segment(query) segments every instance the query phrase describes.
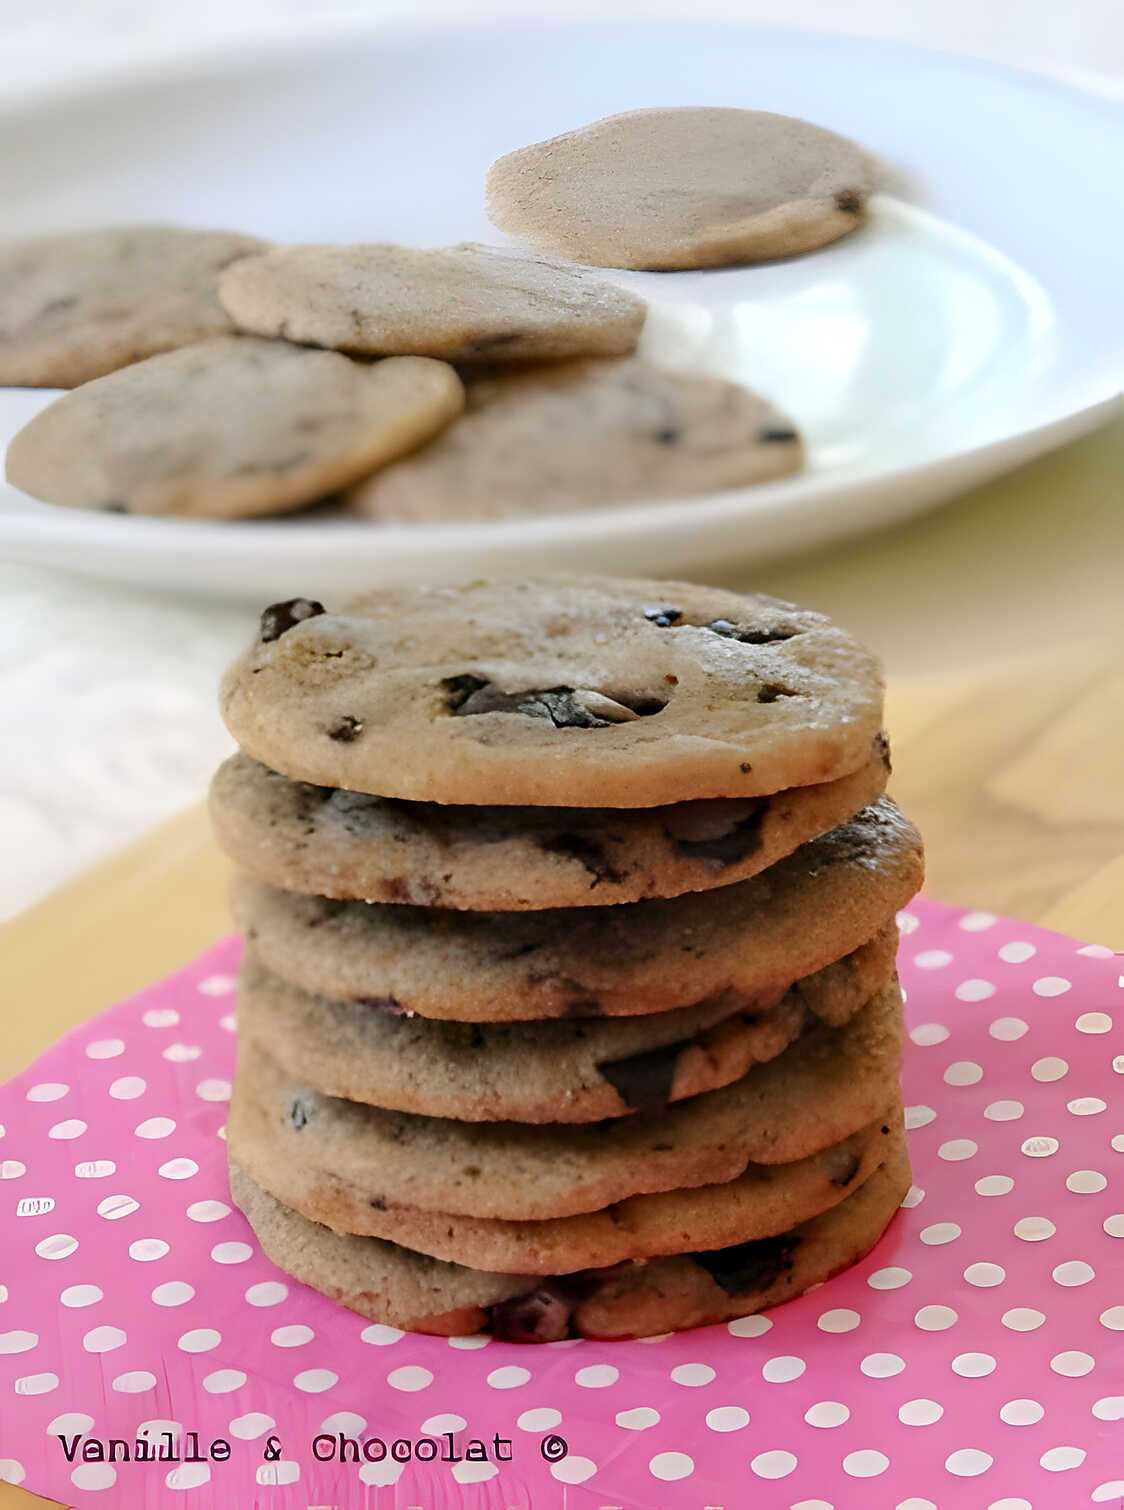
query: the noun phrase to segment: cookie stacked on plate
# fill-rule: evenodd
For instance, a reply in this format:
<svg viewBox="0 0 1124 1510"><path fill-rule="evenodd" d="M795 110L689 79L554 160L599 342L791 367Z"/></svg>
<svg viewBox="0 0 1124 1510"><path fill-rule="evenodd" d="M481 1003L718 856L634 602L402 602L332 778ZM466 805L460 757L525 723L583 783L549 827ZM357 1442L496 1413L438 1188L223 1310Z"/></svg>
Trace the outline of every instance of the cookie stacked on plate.
<svg viewBox="0 0 1124 1510"><path fill-rule="evenodd" d="M897 912L921 883L921 841L884 793L888 769L879 668L870 654L826 619L778 601L680 584L589 578L378 591L337 613L306 599L273 606L223 686L223 715L243 749L216 774L211 803L219 840L239 865L234 913L248 940L239 1001L240 1056L229 1127L232 1190L268 1254L293 1275L380 1322L451 1336L485 1329L513 1341L636 1336L734 1318L793 1296L862 1256L880 1236L909 1185L898 1094L901 1002L894 972Z"/></svg>

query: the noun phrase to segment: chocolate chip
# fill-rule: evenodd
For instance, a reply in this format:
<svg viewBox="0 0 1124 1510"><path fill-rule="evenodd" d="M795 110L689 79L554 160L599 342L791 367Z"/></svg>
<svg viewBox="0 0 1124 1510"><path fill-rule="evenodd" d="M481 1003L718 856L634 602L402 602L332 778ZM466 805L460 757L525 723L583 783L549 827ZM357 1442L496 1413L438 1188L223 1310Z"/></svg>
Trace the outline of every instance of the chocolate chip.
<svg viewBox="0 0 1124 1510"><path fill-rule="evenodd" d="M356 1005L373 1010L385 1011L391 1015L401 1016L410 1015L409 1009L402 1005L396 997L391 996L383 997L365 997L353 998Z"/></svg>
<svg viewBox="0 0 1124 1510"><path fill-rule="evenodd" d="M308 619L325 614L324 605L316 600L297 598L270 605L261 613L259 638L262 643L268 643L276 640L294 627Z"/></svg>
<svg viewBox="0 0 1124 1510"><path fill-rule="evenodd" d="M835 195L835 206L844 213L857 215L861 213L863 205L862 198L859 193L853 190L843 190Z"/></svg>
<svg viewBox="0 0 1124 1510"><path fill-rule="evenodd" d="M758 688L756 700L758 703L765 704L773 703L780 699L795 697L800 695L779 684L767 683Z"/></svg>
<svg viewBox="0 0 1124 1510"><path fill-rule="evenodd" d="M831 1176L831 1183L840 1188L844 1188L852 1182L861 1167L861 1158L856 1154L852 1152L839 1156L839 1167Z"/></svg>
<svg viewBox="0 0 1124 1510"><path fill-rule="evenodd" d="M658 627L669 627L676 623L682 616L681 610L665 604L644 605L643 611L644 617Z"/></svg>
<svg viewBox="0 0 1124 1510"><path fill-rule="evenodd" d="M790 427L781 427L766 427L758 431L758 441L768 444L777 443L795 443L798 439L798 434L796 430Z"/></svg>
<svg viewBox="0 0 1124 1510"><path fill-rule="evenodd" d="M777 1236L747 1242L722 1249L697 1252L690 1255L729 1296L767 1290L793 1269L793 1255L801 1240L793 1234L781 1234Z"/></svg>
<svg viewBox="0 0 1124 1510"><path fill-rule="evenodd" d="M457 712L473 693L487 686L487 681L470 673L466 673L443 679L441 684L447 695L447 704L451 712Z"/></svg>
<svg viewBox="0 0 1124 1510"><path fill-rule="evenodd" d="M874 742L874 752L881 760L884 767L888 774L892 774L891 750L889 740L885 733L879 733Z"/></svg>
<svg viewBox="0 0 1124 1510"><path fill-rule="evenodd" d="M758 850L761 843L761 827L768 803L763 801L724 834L700 839L682 838L671 835L678 851L686 858L715 861L724 867L741 861Z"/></svg>
<svg viewBox="0 0 1124 1510"><path fill-rule="evenodd" d="M744 774L750 773L752 769L752 765L748 762L741 762L738 769Z"/></svg>
<svg viewBox="0 0 1124 1510"><path fill-rule="evenodd" d="M669 1103L677 1063L684 1044L679 1042L616 1060L599 1062L596 1066L599 1072L616 1090L625 1104L634 1111L656 1111L665 1109Z"/></svg>
<svg viewBox="0 0 1124 1510"><path fill-rule="evenodd" d="M449 709L456 716L471 716L497 712L518 714L548 721L556 728L599 728L661 711L665 704L655 699L645 698L625 701L621 695L612 697L591 689L579 689L563 686L514 692L506 692L473 676L448 678L443 683L449 694Z"/></svg>
<svg viewBox="0 0 1124 1510"><path fill-rule="evenodd" d="M584 834L567 832L541 840L539 846L544 852L575 860L582 865L593 878L591 889L603 881L618 883L623 879L623 874L612 866L602 847L594 840Z"/></svg>
<svg viewBox="0 0 1124 1510"><path fill-rule="evenodd" d="M387 1204L384 1198L378 1197L374 1197L369 1199L368 1205L375 1211L384 1212L387 1210Z"/></svg>
<svg viewBox="0 0 1124 1510"><path fill-rule="evenodd" d="M101 512L109 514L124 514L128 513L128 508L126 504L120 501L115 500L111 500L104 503L99 506Z"/></svg>
<svg viewBox="0 0 1124 1510"><path fill-rule="evenodd" d="M503 1301L490 1308L490 1323L493 1336L502 1341L521 1343L542 1343L564 1340L569 1334L571 1307L569 1301L545 1286L532 1292Z"/></svg>
<svg viewBox="0 0 1124 1510"><path fill-rule="evenodd" d="M292 1099L287 1110L287 1118L293 1129L299 1131L305 1127L315 1114L315 1110L312 1104L306 1097L298 1096Z"/></svg>
<svg viewBox="0 0 1124 1510"><path fill-rule="evenodd" d="M352 716L346 715L327 731L329 738L336 742L349 743L357 739L363 731L363 721Z"/></svg>
<svg viewBox="0 0 1124 1510"><path fill-rule="evenodd" d="M655 432L654 439L659 443L665 445L674 445L681 439L681 430L671 427L665 427Z"/></svg>

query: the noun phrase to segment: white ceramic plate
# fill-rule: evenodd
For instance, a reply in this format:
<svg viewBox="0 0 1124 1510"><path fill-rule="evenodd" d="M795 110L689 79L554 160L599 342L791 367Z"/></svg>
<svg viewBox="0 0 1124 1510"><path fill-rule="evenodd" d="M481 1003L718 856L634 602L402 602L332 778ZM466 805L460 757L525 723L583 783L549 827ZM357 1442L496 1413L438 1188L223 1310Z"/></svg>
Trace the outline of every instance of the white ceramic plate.
<svg viewBox="0 0 1124 1510"><path fill-rule="evenodd" d="M714 25L504 24L412 30L318 28L187 59L152 58L130 73L13 106L0 117L0 202L10 235L141 218L235 227L283 240L386 239L431 246L466 239L502 241L484 217L481 186L488 163L505 151L614 111L655 104L737 104L802 115L860 140L892 165L895 193L878 196L869 226L825 251L781 264L707 273L614 275L652 301L646 347L658 360L742 377L791 413L809 439L809 469L799 477L752 489L554 517L457 526L383 527L322 515L232 525L87 514L40 505L9 488L0 490L0 554L112 578L257 600L307 593L325 596L381 580L579 566L673 575L731 559L759 560L912 514L1095 425L1124 387L1119 280L1124 224L1124 118L1108 103L986 64L870 42ZM50 396L0 390L0 442Z"/></svg>

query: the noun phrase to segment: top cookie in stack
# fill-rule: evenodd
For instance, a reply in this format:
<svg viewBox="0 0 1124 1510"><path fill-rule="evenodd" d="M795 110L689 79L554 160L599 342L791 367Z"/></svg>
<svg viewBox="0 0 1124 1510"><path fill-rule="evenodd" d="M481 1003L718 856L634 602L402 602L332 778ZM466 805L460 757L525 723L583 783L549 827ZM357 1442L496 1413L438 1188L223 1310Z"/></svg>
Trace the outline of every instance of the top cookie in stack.
<svg viewBox="0 0 1124 1510"><path fill-rule="evenodd" d="M920 841L883 793L888 769L879 668L871 655L826 619L777 600L667 582L561 579L375 592L338 615L307 599L273 606L222 688L223 714L243 749L217 773L211 799L218 835L242 870L234 905L249 942L238 1011L242 1049L230 1126L233 1189L268 1252L289 1271L382 1322L451 1334L487 1327L510 1340L633 1335L734 1317L797 1293L867 1250L889 1219L908 1182L897 1107L900 1001L894 977L894 915L920 884Z"/></svg>

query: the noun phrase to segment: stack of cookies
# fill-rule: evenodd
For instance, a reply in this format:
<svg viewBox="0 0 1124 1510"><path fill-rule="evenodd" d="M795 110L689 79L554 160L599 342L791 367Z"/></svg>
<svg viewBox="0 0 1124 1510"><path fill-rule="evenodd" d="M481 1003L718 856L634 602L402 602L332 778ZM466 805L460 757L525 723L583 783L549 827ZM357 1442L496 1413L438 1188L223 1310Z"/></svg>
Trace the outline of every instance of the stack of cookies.
<svg viewBox="0 0 1124 1510"><path fill-rule="evenodd" d="M286 1271L376 1321L446 1336L486 1331L515 1342L640 1336L735 1318L797 1295L869 1251L910 1184L899 1098L901 999L895 976L896 914L921 884L921 841L884 793L889 766L878 664L826 618L775 600L673 583L587 578L378 591L337 614L308 599L274 605L223 685L223 715L242 748L216 775L211 804L220 841L239 866L233 905L247 942L238 1009L240 1056L228 1133L232 1191L268 1255Z"/></svg>

